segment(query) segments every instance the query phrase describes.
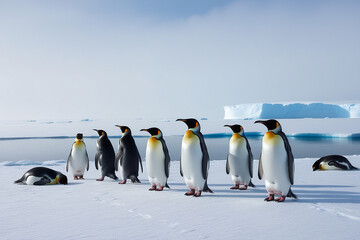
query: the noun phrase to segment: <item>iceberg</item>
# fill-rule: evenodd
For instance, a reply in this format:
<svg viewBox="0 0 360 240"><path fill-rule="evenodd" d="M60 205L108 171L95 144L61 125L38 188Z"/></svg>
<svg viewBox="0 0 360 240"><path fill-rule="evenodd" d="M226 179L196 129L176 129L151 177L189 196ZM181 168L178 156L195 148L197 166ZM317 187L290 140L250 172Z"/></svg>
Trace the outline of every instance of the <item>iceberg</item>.
<svg viewBox="0 0 360 240"><path fill-rule="evenodd" d="M317 102L315 103L264 103L244 104L225 106L224 107L225 114L224 119L242 119L246 120L259 119L269 119L273 118L278 119L292 119L315 118L319 119L324 118L360 118L360 103L343 104L321 103Z"/></svg>

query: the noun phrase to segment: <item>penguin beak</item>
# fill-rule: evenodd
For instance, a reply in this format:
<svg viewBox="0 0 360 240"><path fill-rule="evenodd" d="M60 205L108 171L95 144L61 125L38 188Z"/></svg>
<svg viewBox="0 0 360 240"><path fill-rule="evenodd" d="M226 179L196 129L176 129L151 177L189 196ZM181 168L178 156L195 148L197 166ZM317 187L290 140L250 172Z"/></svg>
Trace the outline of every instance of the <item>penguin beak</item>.
<svg viewBox="0 0 360 240"><path fill-rule="evenodd" d="M148 129L142 129L139 131L144 131L148 132Z"/></svg>
<svg viewBox="0 0 360 240"><path fill-rule="evenodd" d="M224 127L230 127L231 128L233 126L229 125L224 125Z"/></svg>
<svg viewBox="0 0 360 240"><path fill-rule="evenodd" d="M185 119L178 119L175 121L180 121L185 122Z"/></svg>
<svg viewBox="0 0 360 240"><path fill-rule="evenodd" d="M92 129L97 132L99 131L96 129Z"/></svg>
<svg viewBox="0 0 360 240"><path fill-rule="evenodd" d="M264 124L264 121L258 120L254 122L255 123L253 124L258 123Z"/></svg>

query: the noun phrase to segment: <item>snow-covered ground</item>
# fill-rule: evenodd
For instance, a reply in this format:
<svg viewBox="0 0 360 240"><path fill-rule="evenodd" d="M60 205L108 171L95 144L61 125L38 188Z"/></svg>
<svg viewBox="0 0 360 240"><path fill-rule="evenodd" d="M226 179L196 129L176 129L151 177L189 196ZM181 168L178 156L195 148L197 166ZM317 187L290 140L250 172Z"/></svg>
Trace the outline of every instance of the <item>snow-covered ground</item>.
<svg viewBox="0 0 360 240"><path fill-rule="evenodd" d="M64 160L40 163L32 162L0 162L0 233L1 239L106 239L269 239L357 239L360 233L360 171L333 171L313 172L311 166L316 159L296 159L295 184L292 189L298 196L299 200L287 199L285 203L266 202L262 201L267 195L263 182L255 177L253 181L257 188L243 191L229 189L232 185L231 179L225 172L225 160L211 161L211 165L208 182L215 194L205 193L199 198L183 196L187 189L179 173L179 161L174 161L171 165L169 184L171 188L161 192L148 192L149 185L145 172L140 175L141 184L132 184L120 185L107 177L104 182L94 181L99 175L91 161L90 171L85 173L85 180L73 181L70 173L66 173ZM24 172L35 166L46 166L65 173L69 180L69 185L33 186L17 185L12 182L21 177ZM354 166L360 167L360 156L348 156ZM254 162L254 171L256 171L258 161Z"/></svg>

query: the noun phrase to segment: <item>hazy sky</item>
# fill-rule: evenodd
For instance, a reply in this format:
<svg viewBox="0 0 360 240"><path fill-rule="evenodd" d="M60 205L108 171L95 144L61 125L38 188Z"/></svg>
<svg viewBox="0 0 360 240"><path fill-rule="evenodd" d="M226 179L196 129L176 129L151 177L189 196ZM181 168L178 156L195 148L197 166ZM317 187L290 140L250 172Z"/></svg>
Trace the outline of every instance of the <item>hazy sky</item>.
<svg viewBox="0 0 360 240"><path fill-rule="evenodd" d="M1 90L0 99L1 119L57 119L102 118L116 119L141 117L155 119L179 117L198 117L223 118L223 105L260 102L303 101L339 101L360 102L360 1L210 1L159 0L127 1L6 1L0 0L0 72Z"/></svg>

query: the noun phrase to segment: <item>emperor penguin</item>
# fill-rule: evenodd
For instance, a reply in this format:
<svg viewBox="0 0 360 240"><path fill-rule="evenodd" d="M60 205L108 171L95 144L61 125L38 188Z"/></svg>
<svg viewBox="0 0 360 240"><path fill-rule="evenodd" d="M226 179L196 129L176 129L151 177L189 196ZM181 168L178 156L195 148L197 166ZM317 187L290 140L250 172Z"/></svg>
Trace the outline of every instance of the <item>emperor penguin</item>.
<svg viewBox="0 0 360 240"><path fill-rule="evenodd" d="M190 188L189 192L185 193L186 196L191 196L200 197L202 192L202 191L207 192L213 193L213 191L209 188L207 184L208 172L210 165L210 160L206 145L202 134L200 131L200 127L199 122L195 119L191 118L189 119L178 119L175 121L182 121L188 126L188 130L186 131L182 141L181 151L180 168L180 174L184 177L186 185Z"/></svg>
<svg viewBox="0 0 360 240"><path fill-rule="evenodd" d="M102 130L92 129L96 131L97 131L99 135L99 139L97 141L97 152L95 156L95 166L98 171L98 164L100 164L101 170L101 177L96 181L103 181L105 177L106 176L116 180L119 178L115 175L115 154L114 149L108 137L106 132Z"/></svg>
<svg viewBox="0 0 360 240"><path fill-rule="evenodd" d="M15 183L20 183L30 185L44 185L63 184L67 184L68 182L67 178L65 175L58 171L56 171L52 169L44 167L36 167L29 170L19 179L14 182Z"/></svg>
<svg viewBox="0 0 360 240"><path fill-rule="evenodd" d="M84 179L83 176L86 168L87 172L89 169L89 160L87 152L85 143L83 141L83 134L79 132L76 136L75 142L73 144L68 159L67 158L66 172L68 172L69 164L71 167L74 178L74 180L83 179Z"/></svg>
<svg viewBox="0 0 360 240"><path fill-rule="evenodd" d="M234 132L230 140L229 145L229 152L227 157L226 166L226 173L231 175L232 180L236 185L230 188L231 189L246 190L248 186L255 187L255 185L250 181L253 176L253 156L250 145L247 138L245 136L243 126L236 124L234 125L224 125L224 127L229 127ZM240 188L239 185L245 185Z"/></svg>
<svg viewBox="0 0 360 240"><path fill-rule="evenodd" d="M169 172L170 160L169 152L162 133L160 129L155 127L147 129L142 129L139 131L148 131L151 135L147 143L146 150L146 158L145 156L146 163L146 167L148 175L148 179L152 186L148 191L162 191L165 187L170 188L167 183L167 180L169 176Z"/></svg>
<svg viewBox="0 0 360 240"><path fill-rule="evenodd" d="M132 183L140 183L140 180L138 178L139 165L141 166L141 170L143 173L143 168L141 158L138 149L134 140L132 136L130 128L126 126L114 125L117 127L119 127L122 132L122 136L119 141L119 147L118 152L115 159L115 168L117 172L120 164L120 169L122 173L122 181L118 184L126 184L127 179L131 179Z"/></svg>
<svg viewBox="0 0 360 240"><path fill-rule="evenodd" d="M314 163L312 167L313 169L313 171L320 170L356 170L357 168L352 165L348 160L348 159L343 156L339 155L328 155L330 156L326 156L322 157Z"/></svg>
<svg viewBox="0 0 360 240"><path fill-rule="evenodd" d="M291 187L294 183L294 172L295 170L294 159L289 142L278 121L271 119L264 121L255 121L255 123L261 123L267 127L268 131L264 136L262 142L262 152L259 161L258 174L259 180L264 177L266 190L269 192L269 196L263 200L270 201L284 202L287 196L297 199L297 196L292 192ZM275 194L281 197L274 199Z"/></svg>

